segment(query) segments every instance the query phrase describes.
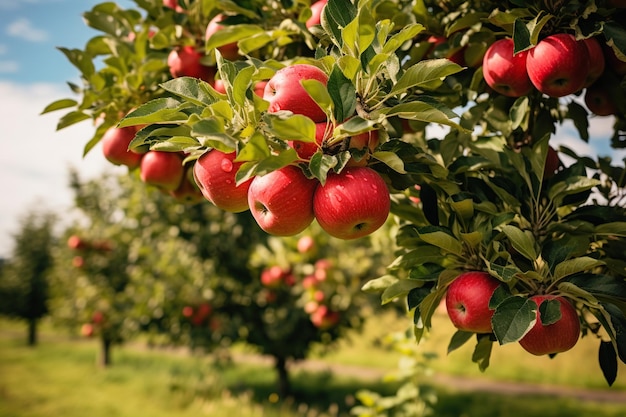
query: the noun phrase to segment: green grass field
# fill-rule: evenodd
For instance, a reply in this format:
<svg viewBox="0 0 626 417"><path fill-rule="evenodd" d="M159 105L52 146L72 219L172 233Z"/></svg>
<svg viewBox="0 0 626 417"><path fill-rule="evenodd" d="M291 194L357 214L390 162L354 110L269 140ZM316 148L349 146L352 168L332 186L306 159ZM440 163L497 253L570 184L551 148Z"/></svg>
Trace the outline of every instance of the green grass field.
<svg viewBox="0 0 626 417"><path fill-rule="evenodd" d="M217 365L208 357L195 357L179 352L146 349L141 342L116 348L113 353L114 364L109 370L96 367L97 341L69 337L46 326L39 347L26 348L22 328L2 321L0 325L0 416L7 417L111 417L144 417L179 416L246 417L347 416L356 392L364 387L387 395L395 391L395 387L373 379L364 380L325 372L296 371L293 375L295 399L281 400L274 393L275 376L271 367L260 364ZM499 417L515 416L536 417L573 417L577 416L616 417L626 415L626 404L604 404L538 394L528 395L506 395L499 393L468 393L436 386L438 399L434 416ZM596 387L595 377L586 374L597 374L595 356L584 361L581 357L585 352L580 350L545 364L541 360L530 368L524 369L525 358L513 358L497 351L492 364L493 368L479 377L486 378L504 377L514 380L537 380L561 369L564 375L541 382ZM380 328L390 329L389 317L381 317L378 323L372 323L362 336L342 345L338 351L323 358L330 363L349 363L360 366L368 365L393 371L399 356L371 345ZM433 368L446 368L458 374L473 374L476 367L464 353L459 351L447 358L441 357L433 363ZM427 343L434 343L437 338L431 337ZM520 377L520 368L525 371Z"/></svg>

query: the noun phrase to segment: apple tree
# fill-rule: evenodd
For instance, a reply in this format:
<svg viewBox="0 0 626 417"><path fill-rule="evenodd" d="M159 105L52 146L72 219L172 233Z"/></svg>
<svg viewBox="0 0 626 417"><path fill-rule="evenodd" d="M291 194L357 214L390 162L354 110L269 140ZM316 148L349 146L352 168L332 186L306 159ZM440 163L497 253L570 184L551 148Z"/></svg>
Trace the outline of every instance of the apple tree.
<svg viewBox="0 0 626 417"><path fill-rule="evenodd" d="M368 1L330 0L318 10L308 2L233 2L180 0L176 5L137 0L141 11L123 10L105 2L84 15L87 23L105 33L89 41L85 50L62 50L81 72L84 86L71 86L83 101L67 99L50 104L45 111L73 108L60 121L59 128L87 118L98 121L95 135L84 150L88 152L111 126L136 132L123 142L127 153L165 152L176 155L209 201L220 207L215 191L230 196L244 188L248 207L260 229L279 236L297 234L315 222L332 239L353 239L371 234L389 213L395 222L396 258L381 277L366 283L363 290L382 293L383 304L402 298L413 317L416 341L431 329L431 315L444 299L458 331L451 340L450 351L471 340L477 345L472 359L486 370L493 345L519 342L532 354L556 355L572 347L560 344L563 334L598 338L600 367L609 385L617 378L617 360L626 361L626 322L624 166L609 157L580 156L576 145L590 141L590 123L612 123L611 148L623 148L626 113L626 46L625 11L620 1L576 1ZM220 152L230 157L205 183L195 171L205 157ZM452 284L468 272L496 282L497 286L470 286L453 300ZM461 313L483 322L486 314L489 328L462 325L452 317ZM567 145L555 145L556 133L571 125L577 133ZM184 50L197 58L191 66L182 66ZM299 208L300 218L285 216L288 205ZM478 314L466 302L481 299ZM103 67L97 70L94 59L103 58ZM319 21L309 20L321 8Z"/></svg>
<svg viewBox="0 0 626 417"><path fill-rule="evenodd" d="M28 323L27 344L34 347L37 343L37 327L39 320L49 314L49 307L51 272L54 264L53 251L57 238L55 229L57 222L57 218L53 213L32 211L24 214L19 223L19 229L14 236L14 246L11 258L3 261L0 267L0 315L24 320Z"/></svg>

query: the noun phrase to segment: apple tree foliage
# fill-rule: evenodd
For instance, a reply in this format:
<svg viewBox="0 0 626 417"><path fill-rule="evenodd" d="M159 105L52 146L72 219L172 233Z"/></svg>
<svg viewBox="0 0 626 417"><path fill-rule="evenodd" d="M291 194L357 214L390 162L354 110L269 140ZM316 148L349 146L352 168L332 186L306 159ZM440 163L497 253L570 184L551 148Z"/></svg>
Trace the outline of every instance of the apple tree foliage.
<svg viewBox="0 0 626 417"><path fill-rule="evenodd" d="M481 59L490 44L504 37L512 37L516 52L530 50L550 34L568 33L580 40L594 36L602 44L607 61L603 81L613 87L610 94L617 109L607 123L613 123L612 148L625 148L626 90L623 67L626 56L625 12L620 1L474 1L330 0L322 12L321 24L309 28L304 24L311 15L308 1L258 1L180 0L178 11L163 6L160 1L135 0L140 10L121 10L112 3L102 3L84 14L86 22L103 33L89 41L84 50L60 49L81 72L83 85L69 85L81 100L63 99L49 105L44 111L72 109L60 119L59 129L85 119L99 120L95 134L84 149L89 152L108 126L141 126L130 148L186 152L186 165L211 148L237 152L237 160L244 163L236 175L239 182L294 163L323 184L329 172L340 172L351 160L364 158L363 151L349 148L348 136L376 130L382 139L366 163L385 177L391 194L397 256L380 278L367 282L363 290L382 293L383 303L403 298L413 317L416 341L431 329L431 318L452 280L465 270L485 270L504 284L489 301L494 312L492 334L457 333L450 343L450 351L473 339L476 346L472 359L484 371L494 345L519 341L537 321L537 307L545 326L561 318L552 301L538 307L528 297L542 293L562 295L576 305L584 336L598 338L600 367L609 385L615 380L618 360L626 362L626 252L625 171L623 162L577 154L575 145L589 141L590 112L583 102L583 91L556 99L533 89L527 96L512 98L500 95L485 84ZM301 161L286 140L314 141L314 122L286 112L267 113L268 103L253 93L256 82L269 79L278 69L296 63L311 63L329 74L328 86L313 82L302 83L335 126L331 139L308 161ZM225 93L218 92L213 81L167 75L165 57L173 47L192 44L204 50L204 64L213 67L225 86ZM577 130L571 146L558 147L559 165L547 168L551 139L559 127L570 124ZM226 16L224 29L205 40L205 24L220 12ZM240 59L225 60L219 49L236 41ZM444 133L434 133L433 126L444 127Z"/></svg>

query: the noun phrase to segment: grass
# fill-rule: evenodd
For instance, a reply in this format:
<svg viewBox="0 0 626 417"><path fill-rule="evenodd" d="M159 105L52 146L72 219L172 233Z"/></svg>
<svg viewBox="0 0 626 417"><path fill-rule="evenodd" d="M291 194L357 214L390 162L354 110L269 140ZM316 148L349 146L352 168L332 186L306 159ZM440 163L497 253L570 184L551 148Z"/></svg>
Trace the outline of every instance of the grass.
<svg viewBox="0 0 626 417"><path fill-rule="evenodd" d="M295 399L280 400L274 392L275 374L270 367L262 365L218 365L206 357L196 357L167 351L139 349L135 346L116 348L113 353L114 366L106 370L96 367L97 345L94 340L72 339L46 330L38 347L29 349L25 346L23 333L0 322L0 417L41 417L45 416L84 417L126 417L197 416L228 417L233 416L246 417L347 416L356 392L364 388L388 395L394 392L395 386L381 383L376 380L360 380L328 373L299 371L293 375ZM597 417L614 417L626 415L626 404L605 404L581 402L574 399L549 397L544 395L508 395L489 393L464 393L438 387L437 392L438 400L434 414L438 417L459 416L474 417L502 417L523 415L527 417L571 417L585 415ZM336 361L343 357L350 357L354 366L366 361L367 356L375 358L378 366L387 361L393 362L387 369L393 369L398 355L390 354L388 359L379 351L367 346L367 338L374 338L375 329L367 329L362 338L341 346L338 352L328 356L327 360ZM502 374L518 374L503 368L518 368L510 359L501 365ZM578 374L586 374L590 366L580 361ZM454 359L472 368L468 357ZM562 363L552 362L553 366L566 366ZM382 317L379 326L386 324Z"/></svg>

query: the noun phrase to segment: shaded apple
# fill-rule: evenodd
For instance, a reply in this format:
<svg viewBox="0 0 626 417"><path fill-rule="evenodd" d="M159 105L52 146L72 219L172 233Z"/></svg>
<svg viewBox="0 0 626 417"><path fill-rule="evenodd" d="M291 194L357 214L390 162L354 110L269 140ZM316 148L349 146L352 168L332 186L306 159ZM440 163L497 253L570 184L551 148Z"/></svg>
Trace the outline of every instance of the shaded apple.
<svg viewBox="0 0 626 417"><path fill-rule="evenodd" d="M204 55L194 47L189 45L184 46L173 49L168 56L167 63L172 77L176 78L184 76L197 78L212 83L214 79L216 71L215 67L211 66L206 66L201 63L201 59Z"/></svg>
<svg viewBox="0 0 626 417"><path fill-rule="evenodd" d="M212 36L226 27L220 23L226 18L223 14L218 14L210 20L207 26L205 33L205 41L208 41ZM217 49L220 53L224 59L231 61L238 59L240 57L239 52L238 43L234 42L217 47Z"/></svg>

